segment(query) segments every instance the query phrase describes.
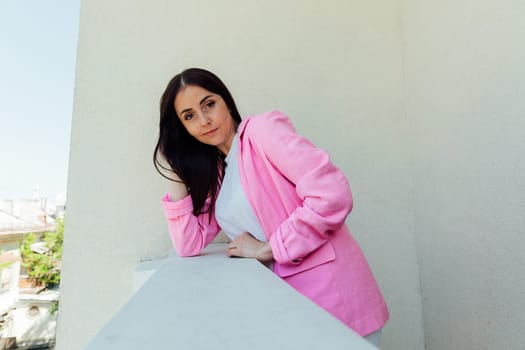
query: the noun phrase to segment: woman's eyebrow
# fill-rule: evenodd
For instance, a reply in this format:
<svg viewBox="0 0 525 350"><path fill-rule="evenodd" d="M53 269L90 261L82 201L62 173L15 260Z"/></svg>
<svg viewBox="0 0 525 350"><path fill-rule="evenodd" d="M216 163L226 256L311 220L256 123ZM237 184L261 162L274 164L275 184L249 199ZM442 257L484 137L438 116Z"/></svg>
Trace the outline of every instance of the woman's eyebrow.
<svg viewBox="0 0 525 350"><path fill-rule="evenodd" d="M201 104L204 102L204 101L210 97L212 97L212 95L208 95L201 99L202 100L198 103ZM188 111L191 111L192 108L187 108L183 110L180 113L181 116L184 113Z"/></svg>
<svg viewBox="0 0 525 350"><path fill-rule="evenodd" d="M201 98L200 104L201 104L209 98L213 96L212 95L209 95L205 96L202 100Z"/></svg>

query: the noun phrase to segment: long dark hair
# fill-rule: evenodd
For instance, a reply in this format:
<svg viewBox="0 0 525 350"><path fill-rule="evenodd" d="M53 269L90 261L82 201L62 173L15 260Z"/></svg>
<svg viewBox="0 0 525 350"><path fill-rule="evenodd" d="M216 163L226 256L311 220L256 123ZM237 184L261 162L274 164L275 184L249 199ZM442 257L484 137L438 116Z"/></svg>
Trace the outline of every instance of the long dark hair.
<svg viewBox="0 0 525 350"><path fill-rule="evenodd" d="M231 94L223 82L214 73L198 68L191 68L183 71L172 78L161 97L160 106L159 138L153 154L154 166L161 175L169 180L176 181L168 176L169 172L174 172L187 187L193 203L193 215L209 212L210 218L213 213L215 204L224 173L224 156L216 147L199 142L189 134L177 115L174 106L175 98L180 89L189 85L198 86L221 96L229 109L237 127L242 120ZM212 200L209 207L205 208L205 202L208 197Z"/></svg>

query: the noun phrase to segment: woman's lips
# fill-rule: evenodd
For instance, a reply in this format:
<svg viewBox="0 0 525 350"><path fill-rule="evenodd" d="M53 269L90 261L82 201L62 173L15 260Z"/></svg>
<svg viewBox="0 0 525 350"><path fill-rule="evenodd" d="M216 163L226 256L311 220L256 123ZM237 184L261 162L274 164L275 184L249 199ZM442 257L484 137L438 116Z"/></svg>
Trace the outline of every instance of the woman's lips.
<svg viewBox="0 0 525 350"><path fill-rule="evenodd" d="M203 136L212 136L218 129L219 128L214 128L216 129L213 129L203 134Z"/></svg>

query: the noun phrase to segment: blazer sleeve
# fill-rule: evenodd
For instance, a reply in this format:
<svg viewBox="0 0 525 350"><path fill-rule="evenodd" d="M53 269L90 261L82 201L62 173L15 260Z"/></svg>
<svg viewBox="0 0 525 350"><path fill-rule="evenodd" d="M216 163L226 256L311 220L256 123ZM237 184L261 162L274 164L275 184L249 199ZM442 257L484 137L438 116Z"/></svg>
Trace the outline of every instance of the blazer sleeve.
<svg viewBox="0 0 525 350"><path fill-rule="evenodd" d="M352 196L348 182L344 173L332 163L327 152L317 147L304 137L297 134L289 119L282 112L274 111L266 118L259 118L265 120L258 134L258 141L268 159L279 172L295 185L296 192L302 203L277 229L271 236L269 240L275 260L281 264L299 264L306 256L325 244L333 232L337 230L342 226L353 205Z"/></svg>
<svg viewBox="0 0 525 350"><path fill-rule="evenodd" d="M169 192L162 199L162 205L165 216L167 220L169 234L174 248L178 255L183 257L196 255L200 254L203 250L217 235L220 229L214 216L210 219L207 213L196 216L193 213L193 206L190 194L179 201L172 202ZM209 199L205 204L209 206Z"/></svg>

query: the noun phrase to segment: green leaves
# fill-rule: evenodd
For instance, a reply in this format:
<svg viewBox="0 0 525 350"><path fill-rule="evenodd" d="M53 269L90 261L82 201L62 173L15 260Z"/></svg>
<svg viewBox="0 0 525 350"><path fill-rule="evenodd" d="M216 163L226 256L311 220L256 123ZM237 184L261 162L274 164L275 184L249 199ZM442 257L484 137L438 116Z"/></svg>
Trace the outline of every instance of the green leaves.
<svg viewBox="0 0 525 350"><path fill-rule="evenodd" d="M33 278L37 279L38 283L47 288L60 284L60 276L63 240L64 228L64 220L56 218L56 231L49 231L44 233L44 239L46 251L41 253L37 253L31 249L31 245L35 243L35 236L32 232L26 236L22 242L20 249L24 267L28 268L28 275Z"/></svg>

